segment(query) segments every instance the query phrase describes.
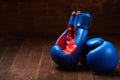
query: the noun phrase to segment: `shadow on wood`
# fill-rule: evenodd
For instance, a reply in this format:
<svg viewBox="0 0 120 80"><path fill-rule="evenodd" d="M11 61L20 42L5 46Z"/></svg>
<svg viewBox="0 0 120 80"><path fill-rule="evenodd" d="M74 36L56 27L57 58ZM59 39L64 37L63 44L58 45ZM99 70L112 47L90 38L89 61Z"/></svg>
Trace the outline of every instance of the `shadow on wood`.
<svg viewBox="0 0 120 80"><path fill-rule="evenodd" d="M68 72L87 72L91 70L86 66L80 65L75 65L77 66L65 67L59 67L59 66L55 68L58 70Z"/></svg>
<svg viewBox="0 0 120 80"><path fill-rule="evenodd" d="M102 76L106 77L104 76L111 77L119 77L120 79L120 70L115 70L114 72L108 73L92 73L95 75Z"/></svg>

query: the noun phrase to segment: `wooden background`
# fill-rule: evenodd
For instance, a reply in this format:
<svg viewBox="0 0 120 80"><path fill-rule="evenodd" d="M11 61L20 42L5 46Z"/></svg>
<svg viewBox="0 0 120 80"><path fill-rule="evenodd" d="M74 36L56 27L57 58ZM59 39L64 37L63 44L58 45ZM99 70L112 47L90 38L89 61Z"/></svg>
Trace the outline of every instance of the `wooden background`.
<svg viewBox="0 0 120 80"><path fill-rule="evenodd" d="M90 29L90 33L101 34L99 33L106 34L120 34L120 11L120 0L0 0L0 35L4 36L9 35L23 36L40 35L58 35L64 31L67 25L71 12L75 10L87 11L91 13L93 17L93 19L92 24Z"/></svg>

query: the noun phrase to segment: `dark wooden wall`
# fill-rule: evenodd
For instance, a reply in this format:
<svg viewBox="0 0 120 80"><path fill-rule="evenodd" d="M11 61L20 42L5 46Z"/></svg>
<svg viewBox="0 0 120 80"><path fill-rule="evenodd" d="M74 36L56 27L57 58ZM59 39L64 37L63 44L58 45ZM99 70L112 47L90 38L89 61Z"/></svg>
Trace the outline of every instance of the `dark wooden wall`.
<svg viewBox="0 0 120 80"><path fill-rule="evenodd" d="M93 19L92 24L90 29L90 33L100 33L119 34L120 32L120 0L0 0L0 35L10 34L21 35L56 35L61 33L62 32L63 32L67 25L69 18L70 15L73 10L78 10L87 11L91 13L93 17Z"/></svg>

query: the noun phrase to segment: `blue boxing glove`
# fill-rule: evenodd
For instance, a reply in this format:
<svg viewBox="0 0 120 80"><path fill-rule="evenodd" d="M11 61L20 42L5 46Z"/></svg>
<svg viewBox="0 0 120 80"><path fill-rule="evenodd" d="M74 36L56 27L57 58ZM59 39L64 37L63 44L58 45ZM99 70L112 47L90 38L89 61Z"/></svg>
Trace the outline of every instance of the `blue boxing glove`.
<svg viewBox="0 0 120 80"><path fill-rule="evenodd" d="M78 11L77 12L73 12L70 18L67 29L66 29L58 39L55 44L51 49L50 53L52 58L54 62L60 66L70 66L74 65L80 60L82 48L86 41L86 40L88 33L88 28L91 22L91 18L92 18L90 14L88 13L86 13Z"/></svg>
<svg viewBox="0 0 120 80"><path fill-rule="evenodd" d="M88 54L87 52L86 58L88 67L94 71L100 73L106 72L110 72L114 71L118 64L118 54L117 50L113 44L109 42L104 40L101 38L95 38L88 40L86 44L88 49Z"/></svg>

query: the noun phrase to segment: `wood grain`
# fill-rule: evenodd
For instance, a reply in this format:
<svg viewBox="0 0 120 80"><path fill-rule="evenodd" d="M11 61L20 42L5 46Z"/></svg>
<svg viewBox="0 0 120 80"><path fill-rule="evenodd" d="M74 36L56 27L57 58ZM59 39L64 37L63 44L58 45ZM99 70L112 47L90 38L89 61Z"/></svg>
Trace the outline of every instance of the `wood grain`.
<svg viewBox="0 0 120 80"><path fill-rule="evenodd" d="M50 48L54 45L55 39L43 38L33 38L15 39L1 38L0 41L1 45L0 43L1 50L0 48L0 80L119 80L120 78L120 60L117 68L114 72L110 73L99 74L94 72L93 72L88 68L84 66L79 63L77 66L70 68L62 68L57 66L52 60L50 56ZM117 47L118 51L120 53L120 40L119 35L118 37L112 36L105 36L103 37L107 40L109 40ZM120 54L119 53L119 59L120 58Z"/></svg>

